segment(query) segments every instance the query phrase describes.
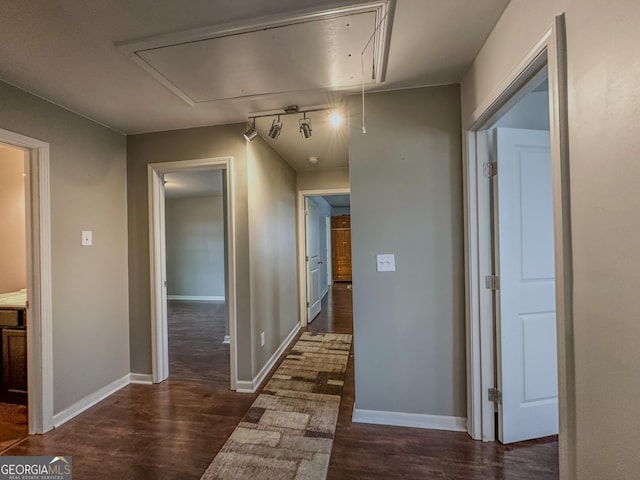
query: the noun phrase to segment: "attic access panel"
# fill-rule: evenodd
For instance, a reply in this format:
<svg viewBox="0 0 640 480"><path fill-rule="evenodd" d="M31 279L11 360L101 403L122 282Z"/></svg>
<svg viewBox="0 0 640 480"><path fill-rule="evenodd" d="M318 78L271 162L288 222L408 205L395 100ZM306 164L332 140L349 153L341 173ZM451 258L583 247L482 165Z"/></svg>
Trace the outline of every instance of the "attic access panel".
<svg viewBox="0 0 640 480"><path fill-rule="evenodd" d="M386 26L381 20L385 18L387 2L380 1L358 6L310 14L268 22L256 23L252 25L207 31L202 30L187 32L141 42L120 45L121 49L162 83L188 103L192 105L199 103L272 94L322 89L336 90L359 86L362 81L361 53L369 42L364 55L365 83L380 82L383 66Z"/></svg>

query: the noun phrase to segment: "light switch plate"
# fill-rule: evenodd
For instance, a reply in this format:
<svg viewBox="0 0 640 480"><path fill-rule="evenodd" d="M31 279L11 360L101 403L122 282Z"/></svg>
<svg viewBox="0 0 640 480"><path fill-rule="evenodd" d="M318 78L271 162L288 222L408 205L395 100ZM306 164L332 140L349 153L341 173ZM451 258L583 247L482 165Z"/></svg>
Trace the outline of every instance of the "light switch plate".
<svg viewBox="0 0 640 480"><path fill-rule="evenodd" d="M81 245L84 246L92 246L92 231L82 231L82 240Z"/></svg>
<svg viewBox="0 0 640 480"><path fill-rule="evenodd" d="M377 272L391 272L395 271L395 254L378 254L376 257L376 264Z"/></svg>

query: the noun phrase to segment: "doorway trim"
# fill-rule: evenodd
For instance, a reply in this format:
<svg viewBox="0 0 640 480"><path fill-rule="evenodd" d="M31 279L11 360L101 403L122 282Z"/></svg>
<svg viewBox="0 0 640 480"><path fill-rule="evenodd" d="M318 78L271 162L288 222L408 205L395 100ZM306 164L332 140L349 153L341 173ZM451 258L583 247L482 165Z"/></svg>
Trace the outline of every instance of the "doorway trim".
<svg viewBox="0 0 640 480"><path fill-rule="evenodd" d="M29 434L45 433L53 428L53 361L51 243L50 174L49 144L20 134L0 129L0 142L13 146L25 151L29 156L29 200L27 220L28 243L30 254L27 260L29 264L28 296L29 304L28 311L27 348L28 401Z"/></svg>
<svg viewBox="0 0 640 480"><path fill-rule="evenodd" d="M307 299L306 282L306 263L305 259L306 239L305 205L304 203L305 197L329 195L339 195L350 194L350 187L343 187L341 188L332 188L308 190L299 190L297 193L297 234L298 256L298 276L299 284L298 288L299 298L299 312L301 329L308 325L306 303Z"/></svg>
<svg viewBox="0 0 640 480"><path fill-rule="evenodd" d="M332 243L331 220L331 216L326 214L325 219L326 247L327 269L327 285L323 285L323 291L326 292L329 286L333 285L333 254Z"/></svg>
<svg viewBox="0 0 640 480"><path fill-rule="evenodd" d="M236 283L234 189L234 157L218 157L148 164L149 222L150 257L150 285L152 333L152 383L160 383L168 377L168 327L165 321L166 295L164 295L166 275L166 250L164 245L165 231L164 210L165 194L163 186L163 176L167 173L213 169L226 170L226 176L227 256L228 283L226 287L229 320L230 352L230 388L235 391L237 383L237 340L236 317Z"/></svg>
<svg viewBox="0 0 640 480"><path fill-rule="evenodd" d="M551 154L553 194L554 238L556 282L559 422L560 479L575 478L575 448L576 442L574 350L573 343L572 278L568 124L567 110L568 106L565 19L562 15L557 17L542 37L481 107L474 111L466 122L463 137L464 158L465 250L466 263L468 371L467 377L468 407L468 432L475 439L494 441L493 405L486 396L487 389L494 386L495 359L492 335L493 307L491 293L483 288L483 278L491 273L490 247L491 241L489 198L489 185L482 173L483 151L482 136L477 133L492 123L519 100L523 88L539 70L547 66L548 70Z"/></svg>

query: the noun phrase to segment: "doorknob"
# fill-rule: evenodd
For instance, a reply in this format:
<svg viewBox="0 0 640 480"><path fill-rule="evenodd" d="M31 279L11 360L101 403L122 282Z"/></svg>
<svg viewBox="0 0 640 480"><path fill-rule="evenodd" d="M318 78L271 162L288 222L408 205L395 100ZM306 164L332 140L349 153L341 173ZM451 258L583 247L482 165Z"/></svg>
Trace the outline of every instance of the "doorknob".
<svg viewBox="0 0 640 480"><path fill-rule="evenodd" d="M323 262L322 261L318 261L318 264L323 264Z"/></svg>

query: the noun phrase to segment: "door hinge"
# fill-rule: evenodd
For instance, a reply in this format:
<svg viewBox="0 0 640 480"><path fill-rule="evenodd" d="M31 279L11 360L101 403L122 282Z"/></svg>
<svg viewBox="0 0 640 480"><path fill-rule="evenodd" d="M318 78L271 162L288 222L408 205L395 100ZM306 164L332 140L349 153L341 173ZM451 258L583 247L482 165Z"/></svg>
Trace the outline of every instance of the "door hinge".
<svg viewBox="0 0 640 480"><path fill-rule="evenodd" d="M308 302L306 302L307 309L308 308L310 307L310 303Z"/></svg>
<svg viewBox="0 0 640 480"><path fill-rule="evenodd" d="M498 290L499 288L499 277L495 275L487 275L485 278L485 288L487 289L494 290Z"/></svg>
<svg viewBox="0 0 640 480"><path fill-rule="evenodd" d="M28 299L25 303L25 307L28 311L29 307L29 303Z"/></svg>
<svg viewBox="0 0 640 480"><path fill-rule="evenodd" d="M484 176L488 177L492 177L497 175L497 162L488 162L483 164L483 172Z"/></svg>
<svg viewBox="0 0 640 480"><path fill-rule="evenodd" d="M495 388L489 388L488 391L488 400L494 403L502 405L502 393L499 389Z"/></svg>
<svg viewBox="0 0 640 480"><path fill-rule="evenodd" d="M306 260L308 263L309 259L309 256L306 256Z"/></svg>

